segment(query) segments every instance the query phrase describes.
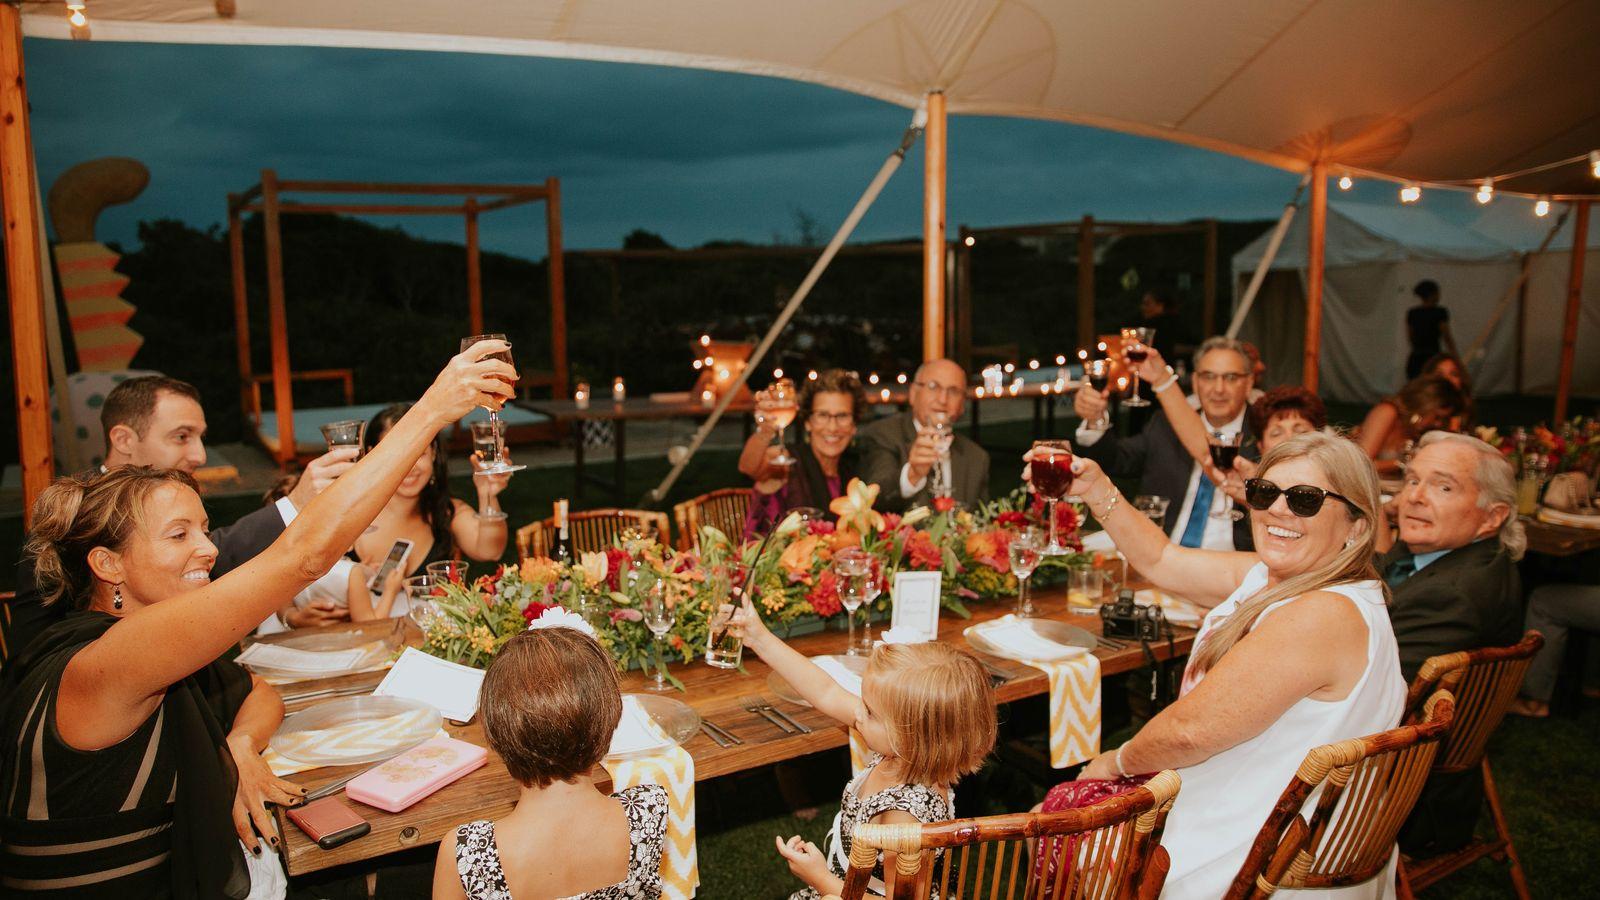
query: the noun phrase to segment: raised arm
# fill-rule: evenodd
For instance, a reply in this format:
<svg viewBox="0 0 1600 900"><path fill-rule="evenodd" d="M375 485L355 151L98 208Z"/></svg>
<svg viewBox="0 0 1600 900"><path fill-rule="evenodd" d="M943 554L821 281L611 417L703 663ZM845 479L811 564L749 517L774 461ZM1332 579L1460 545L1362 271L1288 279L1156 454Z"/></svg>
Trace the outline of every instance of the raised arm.
<svg viewBox="0 0 1600 900"><path fill-rule="evenodd" d="M1138 370L1139 377L1151 386L1157 397L1167 421L1187 452L1204 468L1210 463L1208 432L1198 410L1190 405L1187 397L1177 383L1175 376L1157 351L1151 348L1148 357Z"/></svg>
<svg viewBox="0 0 1600 900"><path fill-rule="evenodd" d="M860 705L860 699L842 688L828 674L774 635L761 620L749 599L746 595L731 621L732 626L739 629L746 647L753 651L815 708L844 725L855 723Z"/></svg>
<svg viewBox="0 0 1600 900"><path fill-rule="evenodd" d="M167 687L212 662L307 585L327 571L375 517L436 433L480 404L499 405L512 396L513 368L486 355L506 349L503 342L482 342L453 358L424 396L368 455L312 500L271 546L218 581L151 605L119 621L75 656L63 674L58 721L97 717L94 730L103 737L129 734L158 704Z"/></svg>

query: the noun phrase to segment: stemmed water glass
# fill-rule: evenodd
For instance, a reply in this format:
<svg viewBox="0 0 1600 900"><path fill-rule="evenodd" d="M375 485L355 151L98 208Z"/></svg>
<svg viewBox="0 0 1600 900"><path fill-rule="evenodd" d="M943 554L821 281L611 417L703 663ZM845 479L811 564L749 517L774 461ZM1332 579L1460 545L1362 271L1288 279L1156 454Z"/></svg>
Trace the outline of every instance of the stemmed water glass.
<svg viewBox="0 0 1600 900"><path fill-rule="evenodd" d="M1039 529L1032 527L1024 529L1012 539L1009 548L1010 565L1019 582L1019 590L1015 614L1020 618L1026 618L1034 615L1034 609L1029 592L1029 579L1042 559L1043 551L1043 537Z"/></svg>
<svg viewBox="0 0 1600 900"><path fill-rule="evenodd" d="M1139 395L1140 381L1137 368L1148 358L1150 342L1154 339L1155 329L1147 327L1132 327L1120 329L1123 341L1123 352L1129 363L1133 378L1131 396L1123 403L1130 407L1148 407L1151 403Z"/></svg>
<svg viewBox="0 0 1600 900"><path fill-rule="evenodd" d="M794 382L787 378L777 378L766 389L766 405L763 413L771 422L777 433L779 455L771 461L774 465L785 466L794 465L797 461L788 451L784 442L784 432L787 426L792 423L798 412L798 395Z"/></svg>
<svg viewBox="0 0 1600 900"><path fill-rule="evenodd" d="M489 422L472 422L471 429L474 457L472 461L475 474L494 474L487 470L492 461L499 459L493 455L496 451L496 436L493 424ZM478 513L479 519L492 520L505 520L508 516L499 506L497 495L489 494L482 499Z"/></svg>
<svg viewBox="0 0 1600 900"><path fill-rule="evenodd" d="M651 691L666 691L674 688L665 679L666 662L663 653L663 639L675 622L675 610L667 602L665 580L657 579L640 597L640 610L645 626L653 634L656 653L656 669L653 681L646 686Z"/></svg>
<svg viewBox="0 0 1600 900"><path fill-rule="evenodd" d="M1209 451L1213 464L1224 473L1230 472L1233 468L1239 452L1242 435L1242 431L1229 434L1214 431L1209 442ZM1211 518L1240 520L1243 514L1234 508L1232 497L1219 487L1224 497L1224 503L1221 508L1210 513Z"/></svg>
<svg viewBox="0 0 1600 900"><path fill-rule="evenodd" d="M925 426L933 438L934 449L938 456L937 469L938 475L932 479L933 485L932 496L939 498L950 497L952 489L944 475L954 436L949 414L945 411L936 409L930 412Z"/></svg>
<svg viewBox="0 0 1600 900"><path fill-rule="evenodd" d="M1047 501L1047 514L1049 525L1049 541L1040 551L1046 556L1061 556L1073 552L1071 548L1061 543L1058 528L1056 512L1057 503L1065 497L1074 477L1071 468L1073 453L1070 443L1064 440L1042 440L1034 442L1031 454L1031 482L1036 492Z"/></svg>
<svg viewBox="0 0 1600 900"><path fill-rule="evenodd" d="M482 474L506 474L524 469L526 466L509 464L503 458L504 446L502 425L498 406L492 407L484 406L489 415L489 422L493 439L493 452L487 465L478 471ZM467 337L462 339L460 349L464 352L476 343L492 340L506 342L505 334L486 334ZM507 349L486 355L483 359L497 359L515 368L511 350Z"/></svg>
<svg viewBox="0 0 1600 900"><path fill-rule="evenodd" d="M407 601L407 615L425 636L429 633L438 612L437 606L431 601L434 581L432 576L424 574L405 578L404 584Z"/></svg>
<svg viewBox="0 0 1600 900"><path fill-rule="evenodd" d="M833 569L838 579L841 602L846 611L848 632L846 654L852 656L865 655L856 642L854 614L870 597L877 594L872 559L868 553L856 548L841 550L834 558Z"/></svg>

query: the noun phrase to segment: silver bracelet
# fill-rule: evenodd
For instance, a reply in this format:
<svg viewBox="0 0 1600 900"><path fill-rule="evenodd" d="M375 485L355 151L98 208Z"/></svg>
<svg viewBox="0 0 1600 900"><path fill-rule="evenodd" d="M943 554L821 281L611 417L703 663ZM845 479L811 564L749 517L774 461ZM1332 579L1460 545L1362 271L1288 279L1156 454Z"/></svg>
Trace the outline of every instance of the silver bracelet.
<svg viewBox="0 0 1600 900"><path fill-rule="evenodd" d="M1168 376L1161 384L1153 386L1152 390L1157 393L1163 392L1169 389L1176 384L1177 380L1176 373L1168 366Z"/></svg>
<svg viewBox="0 0 1600 900"><path fill-rule="evenodd" d="M1123 761L1123 753L1127 745L1120 746L1115 755L1114 760L1118 774L1122 778L1129 778L1128 774L1125 769Z"/></svg>

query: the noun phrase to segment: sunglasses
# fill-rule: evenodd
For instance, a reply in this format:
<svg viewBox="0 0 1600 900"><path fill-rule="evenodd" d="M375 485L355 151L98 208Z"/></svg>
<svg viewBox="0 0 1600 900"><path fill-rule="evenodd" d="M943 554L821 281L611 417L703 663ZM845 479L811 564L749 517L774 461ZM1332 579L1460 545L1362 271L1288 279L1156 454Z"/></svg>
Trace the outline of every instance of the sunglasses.
<svg viewBox="0 0 1600 900"><path fill-rule="evenodd" d="M1283 488L1272 482L1261 478L1250 478L1245 481L1246 502L1253 509L1260 511L1268 510L1282 494L1285 498L1289 510L1298 517L1307 518L1317 515L1329 497L1343 502L1359 515L1362 511L1352 501L1340 494L1314 486L1304 484Z"/></svg>

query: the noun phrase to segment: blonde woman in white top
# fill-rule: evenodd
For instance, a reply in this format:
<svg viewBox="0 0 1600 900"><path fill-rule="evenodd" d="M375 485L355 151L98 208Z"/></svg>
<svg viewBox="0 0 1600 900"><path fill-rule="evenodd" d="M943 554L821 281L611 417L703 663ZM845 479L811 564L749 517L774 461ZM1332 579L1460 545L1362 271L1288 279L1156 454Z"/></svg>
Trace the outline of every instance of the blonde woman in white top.
<svg viewBox="0 0 1600 900"><path fill-rule="evenodd" d="M1256 552L1226 552L1178 547L1126 500L1092 460L1076 459L1072 493L1082 496L1131 564L1160 588L1183 596L1210 610L1194 648L1180 698L1152 719L1131 741L1090 761L1080 777L1103 779L1175 768L1184 784L1162 839L1173 860L1163 897L1221 897L1239 868L1253 838L1306 752L1314 746L1397 726L1406 692L1386 611L1386 591L1373 567L1373 522L1380 506L1376 473L1361 448L1344 439L1311 432L1285 441L1268 453L1249 489ZM1369 882L1317 896L1349 898L1393 895L1391 870Z"/></svg>

